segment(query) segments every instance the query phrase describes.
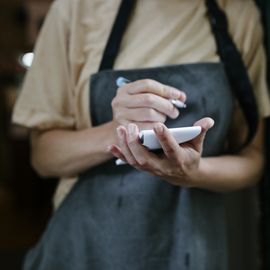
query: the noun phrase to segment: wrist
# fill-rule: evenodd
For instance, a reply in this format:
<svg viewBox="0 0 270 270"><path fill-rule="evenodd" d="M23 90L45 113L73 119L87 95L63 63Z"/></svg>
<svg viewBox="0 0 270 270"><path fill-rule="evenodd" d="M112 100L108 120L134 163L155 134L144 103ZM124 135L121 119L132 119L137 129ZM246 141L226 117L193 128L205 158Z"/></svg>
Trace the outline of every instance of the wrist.
<svg viewBox="0 0 270 270"><path fill-rule="evenodd" d="M116 144L117 143L117 139L116 130L117 125L118 124L113 121L111 121L104 124L100 125L96 127L91 127L86 130L85 131L86 139L88 143L85 146L87 150L88 147L90 156L94 153L98 155L104 155L111 158L111 154L107 151L108 146L112 144Z"/></svg>
<svg viewBox="0 0 270 270"><path fill-rule="evenodd" d="M109 122L104 125L106 129L107 133L107 138L105 148L106 146L106 150L109 145L116 144L118 143L117 134L117 127L120 125L115 121L113 120Z"/></svg>
<svg viewBox="0 0 270 270"><path fill-rule="evenodd" d="M190 187L197 188L205 188L206 185L207 187L207 183L209 179L210 165L207 158L201 158L197 169L193 174L191 177L190 183Z"/></svg>

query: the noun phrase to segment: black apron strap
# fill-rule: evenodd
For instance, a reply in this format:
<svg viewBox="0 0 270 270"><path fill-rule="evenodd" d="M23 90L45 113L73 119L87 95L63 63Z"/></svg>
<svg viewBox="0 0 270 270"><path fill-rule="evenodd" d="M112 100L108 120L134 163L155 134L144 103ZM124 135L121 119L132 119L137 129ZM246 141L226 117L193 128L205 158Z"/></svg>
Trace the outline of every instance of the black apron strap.
<svg viewBox="0 0 270 270"><path fill-rule="evenodd" d="M99 69L99 71L107 69L112 69L119 50L122 38L124 34L126 28L128 24L128 20L129 18L135 2L137 1L133 0L122 0L115 20L108 40L104 51Z"/></svg>
<svg viewBox="0 0 270 270"><path fill-rule="evenodd" d="M247 136L246 141L244 145L250 143L256 133L258 126L259 116L253 89L245 66L241 56L232 39L229 33L228 29L228 25L227 18L225 14L219 7L215 0L206 0L209 18L211 25L213 34L214 34L218 50L218 54L220 55L221 59L225 66L226 73L228 77L229 81L234 93L237 98L242 109L247 122L249 128L249 132Z"/></svg>

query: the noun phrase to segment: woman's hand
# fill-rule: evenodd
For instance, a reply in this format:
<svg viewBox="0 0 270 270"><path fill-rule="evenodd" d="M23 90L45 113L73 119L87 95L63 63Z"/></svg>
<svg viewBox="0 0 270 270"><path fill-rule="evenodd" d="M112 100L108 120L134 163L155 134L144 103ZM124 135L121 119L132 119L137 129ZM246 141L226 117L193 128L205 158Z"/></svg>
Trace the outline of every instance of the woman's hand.
<svg viewBox="0 0 270 270"><path fill-rule="evenodd" d="M174 119L178 117L179 111L170 101L170 99L178 99L185 103L186 97L185 93L174 88L149 79L143 79L145 80L140 80L126 84L119 88L116 95L112 101L113 119L116 122L117 126L121 125L126 126L130 123L134 123L138 126L139 130L144 129L152 129L158 122L164 123L167 116Z"/></svg>
<svg viewBox="0 0 270 270"><path fill-rule="evenodd" d="M159 155L149 152L139 141L139 128L134 124L129 124L127 129L123 126L117 127L118 139L118 145L111 145L108 150L116 157L121 159L137 169L147 171L152 174L159 176L172 184L181 186L192 187L200 176L200 164L204 138L207 131L209 129L214 125L214 121L210 118L204 118L195 123L194 125L203 127L201 134L194 139L186 143L179 145L177 143L164 124L161 123L155 124L154 129L156 135L159 140L164 152L163 154Z"/></svg>

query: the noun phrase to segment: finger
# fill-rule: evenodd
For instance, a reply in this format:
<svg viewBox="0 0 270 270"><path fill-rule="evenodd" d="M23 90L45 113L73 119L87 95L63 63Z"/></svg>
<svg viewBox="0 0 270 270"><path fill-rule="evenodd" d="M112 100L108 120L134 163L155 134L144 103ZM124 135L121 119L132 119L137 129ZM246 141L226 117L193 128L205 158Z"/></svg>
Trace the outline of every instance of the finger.
<svg viewBox="0 0 270 270"><path fill-rule="evenodd" d="M126 159L121 150L118 146L113 144L114 145L110 145L108 148L108 152L109 152L114 156L117 158L118 158L126 162L127 163Z"/></svg>
<svg viewBox="0 0 270 270"><path fill-rule="evenodd" d="M122 120L124 121L121 121L121 125L127 128L129 123L133 123L136 124L139 129L139 131L144 130L152 130L157 123L161 123L159 122L154 122L148 121L142 122L126 120Z"/></svg>
<svg viewBox="0 0 270 270"><path fill-rule="evenodd" d="M123 108L121 109L123 110L116 112L115 117L118 118L122 119L126 119L131 122L165 122L166 120L166 115L163 114L159 112L154 109L150 108L135 108L131 109Z"/></svg>
<svg viewBox="0 0 270 270"><path fill-rule="evenodd" d="M142 94L137 94L132 96L132 98L131 98L126 95L120 97L118 102L123 106L127 107L128 108L141 108L145 107L148 108L152 108L159 112L164 114L174 119L178 117L179 115L179 110L172 104L170 100L150 93L140 93Z"/></svg>
<svg viewBox="0 0 270 270"><path fill-rule="evenodd" d="M130 94L146 93L150 93L169 99L179 99L183 101L184 101L185 96L184 92L180 91L180 90L170 86L162 84L154 80L148 79L142 79L144 80L139 80L124 86L127 92Z"/></svg>
<svg viewBox="0 0 270 270"><path fill-rule="evenodd" d="M120 126L117 128L118 142L119 146L121 150L123 157L124 155L124 160L128 163L133 166L137 166L137 163L130 150L127 144L127 132L125 127L124 126Z"/></svg>
<svg viewBox="0 0 270 270"><path fill-rule="evenodd" d="M158 122L134 122L134 124L136 124L139 129L139 131L144 130L152 130L157 123L160 123Z"/></svg>
<svg viewBox="0 0 270 270"><path fill-rule="evenodd" d="M194 126L201 126L202 130L200 134L195 138L191 141L189 142L193 145L194 149L200 153L202 152L203 146L203 142L206 134L208 130L214 126L214 121L212 118L206 117L208 118L203 118L198 121L195 124L194 122Z"/></svg>
<svg viewBox="0 0 270 270"><path fill-rule="evenodd" d="M168 159L176 161L180 159L181 159L182 153L181 154L181 149L176 141L166 126L161 123L158 123L154 128L155 133L161 145L164 152L164 153Z"/></svg>
<svg viewBox="0 0 270 270"><path fill-rule="evenodd" d="M127 140L129 148L133 156L140 167L144 169L148 169L151 171L155 171L159 163L159 158L154 154L148 151L138 140L139 132L138 127L134 124L129 124L128 127L128 135Z"/></svg>

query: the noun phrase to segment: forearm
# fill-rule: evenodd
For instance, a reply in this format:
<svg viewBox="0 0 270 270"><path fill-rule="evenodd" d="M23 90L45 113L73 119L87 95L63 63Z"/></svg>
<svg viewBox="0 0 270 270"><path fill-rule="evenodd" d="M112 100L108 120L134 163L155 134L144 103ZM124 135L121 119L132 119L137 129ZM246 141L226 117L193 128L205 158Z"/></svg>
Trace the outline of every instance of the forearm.
<svg viewBox="0 0 270 270"><path fill-rule="evenodd" d="M74 176L83 171L99 164L111 158L113 156L107 152L107 146L116 142L115 133L115 124L111 122L100 126L79 131L61 130L53 130L40 133L33 132L32 141L32 163L37 172L43 176L48 177L52 176L57 177Z"/></svg>
<svg viewBox="0 0 270 270"><path fill-rule="evenodd" d="M229 155L217 157L202 158L199 171L199 175L193 186L205 189L215 191L230 191L239 189L251 186L256 184L260 178L263 168L264 163L262 151L256 148L244 151L238 155Z"/></svg>

